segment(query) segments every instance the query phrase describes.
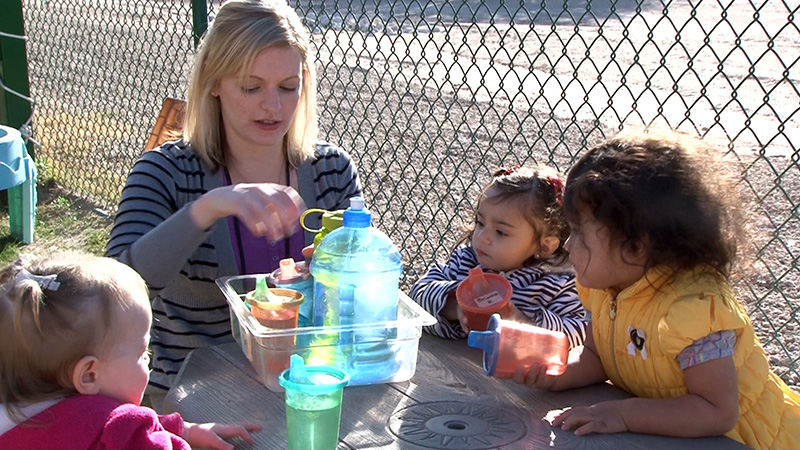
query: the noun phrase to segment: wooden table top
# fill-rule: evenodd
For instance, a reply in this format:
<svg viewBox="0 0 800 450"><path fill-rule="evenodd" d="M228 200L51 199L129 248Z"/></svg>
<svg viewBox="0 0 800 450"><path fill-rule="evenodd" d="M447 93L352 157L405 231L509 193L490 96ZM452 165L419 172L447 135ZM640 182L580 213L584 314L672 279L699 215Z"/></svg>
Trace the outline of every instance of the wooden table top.
<svg viewBox="0 0 800 450"><path fill-rule="evenodd" d="M370 448L393 449L485 449L492 448L515 449L561 448L612 449L741 449L747 447L727 437L684 439L629 433L577 436L550 425L549 419L556 412L570 406L589 405L602 400L625 398L629 395L608 383L557 393L531 389L508 380L501 380L485 376L481 367L482 351L468 347L465 340L446 340L423 334L420 344L416 373L409 382L347 387L344 391L341 419L339 449ZM255 371L236 343L194 350L186 360L164 403L164 413L177 411L189 422L260 423L264 430L254 434L255 444L251 445L238 438L231 441L237 448L282 449L287 447L284 402L284 394L270 391L259 381Z"/></svg>

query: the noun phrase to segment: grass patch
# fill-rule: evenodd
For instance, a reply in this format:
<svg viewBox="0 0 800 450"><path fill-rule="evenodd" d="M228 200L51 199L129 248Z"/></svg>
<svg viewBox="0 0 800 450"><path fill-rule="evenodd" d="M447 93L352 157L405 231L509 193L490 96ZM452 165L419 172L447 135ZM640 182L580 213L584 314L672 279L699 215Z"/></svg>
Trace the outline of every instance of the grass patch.
<svg viewBox="0 0 800 450"><path fill-rule="evenodd" d="M0 201L3 207L0 213L0 265L4 266L15 261L20 254L42 255L53 252L64 251L80 251L100 256L104 253L106 244L114 219L103 213L93 205L75 196L59 186L51 179L39 185L34 234L34 242L26 245L10 236L7 200L7 191L0 193Z"/></svg>
<svg viewBox="0 0 800 450"><path fill-rule="evenodd" d="M119 195L127 177L127 171L116 166L123 162L110 160L108 152L99 149L112 149L120 145L125 146L126 139L139 133L134 127L112 115L99 112L90 112L50 113L37 110L37 136L41 136L41 145L37 154L37 167L42 162L48 165L49 177L58 180L70 180L65 185L74 192L84 196L115 204L119 201Z"/></svg>

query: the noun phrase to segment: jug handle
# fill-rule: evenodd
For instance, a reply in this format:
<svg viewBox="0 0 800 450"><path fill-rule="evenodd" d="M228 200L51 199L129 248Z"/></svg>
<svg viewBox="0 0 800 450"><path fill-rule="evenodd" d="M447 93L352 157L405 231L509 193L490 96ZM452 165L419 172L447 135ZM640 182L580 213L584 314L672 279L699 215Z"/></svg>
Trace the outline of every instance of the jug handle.
<svg viewBox="0 0 800 450"><path fill-rule="evenodd" d="M321 232L324 228L314 229L310 228L306 226L304 222L307 215L311 213L318 213L323 214L330 211L322 209L316 208L312 208L305 211L300 217L300 223L301 227L307 231L312 233L316 233Z"/></svg>

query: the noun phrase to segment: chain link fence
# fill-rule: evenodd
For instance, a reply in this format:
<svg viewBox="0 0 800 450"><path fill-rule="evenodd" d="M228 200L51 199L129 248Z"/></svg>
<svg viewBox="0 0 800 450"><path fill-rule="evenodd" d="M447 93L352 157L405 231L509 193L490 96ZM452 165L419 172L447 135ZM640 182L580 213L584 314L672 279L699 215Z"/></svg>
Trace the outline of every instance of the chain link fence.
<svg viewBox="0 0 800 450"><path fill-rule="evenodd" d="M741 301L746 304L775 370L796 390L800 385L800 304L798 286L800 175L800 105L798 1L695 0L469 1L291 0L313 32L319 76L319 102L323 137L346 148L358 161L366 196L377 224L403 249L406 287L422 275L433 260L444 260L462 225L471 221L476 194L495 168L513 164L550 163L564 172L585 149L626 125L661 125L690 131L719 142L719 148L740 164L742 188L757 204L754 272L736 285ZM193 52L193 10L189 1L28 0L24 2L32 96L37 100L34 135L42 145L37 154L61 184L112 212L129 168L140 154L165 96L182 97ZM202 5L211 19L220 3Z"/></svg>

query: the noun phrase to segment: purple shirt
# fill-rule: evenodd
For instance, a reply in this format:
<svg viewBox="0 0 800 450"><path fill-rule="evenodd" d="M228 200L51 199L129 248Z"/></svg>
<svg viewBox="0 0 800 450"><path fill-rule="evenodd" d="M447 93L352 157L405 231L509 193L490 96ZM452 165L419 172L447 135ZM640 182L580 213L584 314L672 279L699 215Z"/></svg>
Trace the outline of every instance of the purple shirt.
<svg viewBox="0 0 800 450"><path fill-rule="evenodd" d="M245 225L234 216L229 216L227 220L231 236L231 242L234 254L240 274L261 274L270 273L279 267L280 260L291 256L296 261L303 261L302 250L305 246L303 229L298 226L298 230L289 238L272 243L265 237L255 237ZM224 185L231 185L226 173L224 179Z"/></svg>

